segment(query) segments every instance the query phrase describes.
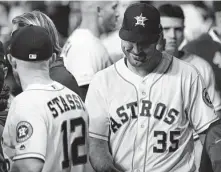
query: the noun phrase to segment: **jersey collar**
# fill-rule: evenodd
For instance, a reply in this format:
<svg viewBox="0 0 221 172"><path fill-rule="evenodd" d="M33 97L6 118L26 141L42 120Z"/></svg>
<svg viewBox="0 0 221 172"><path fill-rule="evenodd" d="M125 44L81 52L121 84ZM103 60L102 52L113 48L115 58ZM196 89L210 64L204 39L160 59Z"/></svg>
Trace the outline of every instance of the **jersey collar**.
<svg viewBox="0 0 221 172"><path fill-rule="evenodd" d="M142 77L136 74L130 70L129 70L124 61L125 60L124 58L120 60L116 63L115 64L115 68L118 74L119 75L125 80L128 82L132 83L132 84L136 85L145 80L151 75L151 76L155 76L157 77L153 77L153 81L156 80L164 74L170 66L172 62L173 57L170 55L164 52L162 54L162 59L159 65L154 70L154 71L149 74L145 77Z"/></svg>
<svg viewBox="0 0 221 172"><path fill-rule="evenodd" d="M43 84L32 84L28 85L28 86L25 90L25 91L32 90L45 90L50 91L63 89L65 87L59 83L55 81L54 81L50 84L45 85Z"/></svg>

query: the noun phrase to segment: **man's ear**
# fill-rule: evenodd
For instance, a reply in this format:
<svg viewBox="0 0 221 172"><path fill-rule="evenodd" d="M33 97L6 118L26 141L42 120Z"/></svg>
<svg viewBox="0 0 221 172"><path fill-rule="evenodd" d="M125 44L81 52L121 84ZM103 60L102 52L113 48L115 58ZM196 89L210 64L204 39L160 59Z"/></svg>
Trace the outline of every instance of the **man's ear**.
<svg viewBox="0 0 221 172"><path fill-rule="evenodd" d="M12 60L12 58L10 54L7 54L7 58L10 64L11 64Z"/></svg>
<svg viewBox="0 0 221 172"><path fill-rule="evenodd" d="M97 15L100 16L101 11L101 7L99 6L97 6Z"/></svg>
<svg viewBox="0 0 221 172"><path fill-rule="evenodd" d="M102 4L102 2L95 2L97 3L96 6L97 10L97 14L99 17L102 16L103 8L104 8Z"/></svg>
<svg viewBox="0 0 221 172"><path fill-rule="evenodd" d="M56 53L53 53L52 56L52 62L56 62L55 61L57 57Z"/></svg>
<svg viewBox="0 0 221 172"><path fill-rule="evenodd" d="M8 73L8 67L4 67L3 69L4 73L4 77L6 78Z"/></svg>
<svg viewBox="0 0 221 172"><path fill-rule="evenodd" d="M17 64L15 60L13 60L13 56L12 58L11 54L7 54L7 58L12 67L12 68L16 69L17 68Z"/></svg>
<svg viewBox="0 0 221 172"><path fill-rule="evenodd" d="M57 57L56 53L53 53L51 59L50 57L49 63L51 64L55 62Z"/></svg>

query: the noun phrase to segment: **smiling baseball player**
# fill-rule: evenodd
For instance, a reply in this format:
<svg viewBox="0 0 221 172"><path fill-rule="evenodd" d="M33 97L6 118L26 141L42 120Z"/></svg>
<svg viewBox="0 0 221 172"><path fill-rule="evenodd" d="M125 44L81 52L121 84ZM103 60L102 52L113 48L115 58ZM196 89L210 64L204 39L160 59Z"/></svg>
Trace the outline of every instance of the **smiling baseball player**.
<svg viewBox="0 0 221 172"><path fill-rule="evenodd" d="M96 171L112 171L117 172L121 171L134 172L194 172L196 168L194 163L193 132L193 128L199 135L203 142L203 133L211 123L219 119L214 112L214 109L200 75L194 67L166 53L162 53L156 50L156 46L161 33L160 20L160 15L157 9L152 6L142 3L136 3L129 6L125 12L122 27L120 30L119 35L122 40L122 49L126 57L119 61L114 65L96 74L90 85L86 99L86 106L88 109L90 121L89 131L90 139L90 158L92 165Z"/></svg>

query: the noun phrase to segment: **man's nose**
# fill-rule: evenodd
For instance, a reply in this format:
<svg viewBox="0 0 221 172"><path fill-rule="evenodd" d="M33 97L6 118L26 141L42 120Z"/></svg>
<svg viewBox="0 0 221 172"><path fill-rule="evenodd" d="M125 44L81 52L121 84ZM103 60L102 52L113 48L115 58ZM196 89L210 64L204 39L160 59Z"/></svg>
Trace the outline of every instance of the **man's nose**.
<svg viewBox="0 0 221 172"><path fill-rule="evenodd" d="M168 33L169 37L175 39L175 29L171 28L172 29L169 29Z"/></svg>
<svg viewBox="0 0 221 172"><path fill-rule="evenodd" d="M138 43L134 43L133 49L134 53L139 54L141 51L141 47Z"/></svg>

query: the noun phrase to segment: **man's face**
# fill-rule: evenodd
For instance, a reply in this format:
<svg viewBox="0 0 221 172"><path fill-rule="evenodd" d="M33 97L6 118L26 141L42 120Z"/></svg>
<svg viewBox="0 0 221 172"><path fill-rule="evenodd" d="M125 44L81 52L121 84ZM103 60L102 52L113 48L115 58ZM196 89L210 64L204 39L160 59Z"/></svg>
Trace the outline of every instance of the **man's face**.
<svg viewBox="0 0 221 172"><path fill-rule="evenodd" d="M184 20L179 18L173 17L167 17L163 16L162 18L161 16L161 24L163 28L163 31L164 37L166 40L166 42L165 49L168 53L173 55L174 53L178 51L178 49L184 38Z"/></svg>
<svg viewBox="0 0 221 172"><path fill-rule="evenodd" d="M103 28L103 32L106 33L110 32L114 30L115 30L119 15L118 8L118 2L116 1L108 1L103 3L106 3L102 5L100 13L100 24L102 25L101 27Z"/></svg>
<svg viewBox="0 0 221 172"><path fill-rule="evenodd" d="M165 47L166 41L164 37L162 32L161 32L158 42L157 46L156 47L157 50L161 52L165 50Z"/></svg>
<svg viewBox="0 0 221 172"><path fill-rule="evenodd" d="M135 67L143 67L147 66L148 63L150 63L150 61L154 60L154 57L153 57L156 50L156 44L158 43L154 43L150 44L146 42L139 43L135 43L127 41L122 40L121 42L121 46L123 51L127 58L130 64Z"/></svg>

